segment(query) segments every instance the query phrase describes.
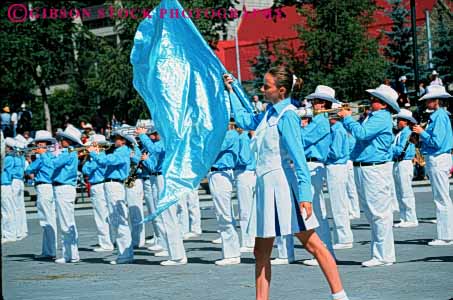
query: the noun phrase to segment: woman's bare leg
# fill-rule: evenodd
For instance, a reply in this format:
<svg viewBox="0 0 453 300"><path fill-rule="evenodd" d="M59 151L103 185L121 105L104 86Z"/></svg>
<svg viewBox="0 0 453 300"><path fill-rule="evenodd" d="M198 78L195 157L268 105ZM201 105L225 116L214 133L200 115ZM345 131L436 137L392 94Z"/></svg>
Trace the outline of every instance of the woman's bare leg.
<svg viewBox="0 0 453 300"><path fill-rule="evenodd" d="M305 249L313 255L317 260L327 280L331 290L332 294L337 293L343 290L340 276L337 267L336 263L329 251L324 245L314 230L310 230L294 234L300 241L304 245Z"/></svg>
<svg viewBox="0 0 453 300"><path fill-rule="evenodd" d="M256 261L255 275L256 281L256 300L269 300L269 293L271 277L271 267L270 258L274 242L274 238L260 238L256 237L255 240L254 254Z"/></svg>

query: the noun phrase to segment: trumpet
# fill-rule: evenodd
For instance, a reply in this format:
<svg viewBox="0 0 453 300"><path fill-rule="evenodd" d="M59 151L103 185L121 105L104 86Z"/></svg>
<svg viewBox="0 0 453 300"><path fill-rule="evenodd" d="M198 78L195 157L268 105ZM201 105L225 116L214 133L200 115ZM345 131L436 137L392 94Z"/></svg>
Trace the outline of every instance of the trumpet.
<svg viewBox="0 0 453 300"><path fill-rule="evenodd" d="M145 126L135 126L137 127L131 126L123 127L118 129L113 132L120 133L123 135L128 135L137 136L136 132L135 132L137 128L144 128L148 130L148 131L152 130L151 131L155 129L156 128L152 125L149 125Z"/></svg>
<svg viewBox="0 0 453 300"><path fill-rule="evenodd" d="M100 152L101 151L106 151L110 149L114 144L109 142L105 143L101 143L99 144L93 143L92 145L88 145L79 147L70 148L69 147L68 152L78 152L78 155L80 156L89 155L88 148L92 146L97 146Z"/></svg>
<svg viewBox="0 0 453 300"><path fill-rule="evenodd" d="M339 106L341 107L328 109L313 110L313 114L314 116L320 114L327 114L327 117L330 119L334 118L338 118L338 114L340 111L347 110L353 111L352 116L357 116L361 115L367 111L370 107L369 105L352 105L348 103L346 103Z"/></svg>
<svg viewBox="0 0 453 300"><path fill-rule="evenodd" d="M13 151L15 154L24 155L29 155L33 153L39 149L44 149L44 147L48 151L52 152L56 150L56 145L52 144L54 145L49 145L45 147L38 146L26 147L27 148L15 147L14 146Z"/></svg>

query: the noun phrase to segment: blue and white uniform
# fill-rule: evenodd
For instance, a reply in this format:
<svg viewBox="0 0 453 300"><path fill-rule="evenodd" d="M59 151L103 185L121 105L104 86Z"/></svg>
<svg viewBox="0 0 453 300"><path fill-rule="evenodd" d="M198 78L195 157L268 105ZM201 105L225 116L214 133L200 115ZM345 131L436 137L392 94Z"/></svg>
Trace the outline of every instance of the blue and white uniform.
<svg viewBox="0 0 453 300"><path fill-rule="evenodd" d="M237 195L239 206L239 220L241 231L241 247L253 248L254 247L256 227L256 213L255 215L256 199L255 191L256 185L256 176L255 172L256 166L256 161L254 155L251 151L251 147L250 143L251 139L249 132L245 131L239 136L238 154L237 165L236 163L235 171Z"/></svg>
<svg viewBox="0 0 453 300"><path fill-rule="evenodd" d="M108 206L110 210L110 220L112 228L112 236L116 237L116 244L118 248L118 256L116 260L117 263L125 263L133 261L133 249L130 229L128 223L128 210L126 202L126 197L125 188L123 184L129 174L130 166L130 149L124 145L115 149L113 153L110 154L90 152L90 156L98 165L106 167L105 174L105 189Z"/></svg>
<svg viewBox="0 0 453 300"><path fill-rule="evenodd" d="M53 195L52 178L55 167L52 162L52 156L50 152L46 152L37 156L36 160L31 163L27 168L25 172L27 175L34 174L35 186L37 194L37 212L40 225L43 229L42 250L41 256L46 257L56 257L57 241L57 232L56 209L54 194Z"/></svg>
<svg viewBox="0 0 453 300"><path fill-rule="evenodd" d="M311 177L311 186L313 194L313 209L318 219L320 225L316 230L321 239L330 251L332 255L334 255L329 224L327 216L327 210L323 190L323 186L326 179L326 173L325 164L329 150L330 145L332 140L330 132L330 126L329 121L324 114L317 114L307 126L301 128L301 133L305 154L307 158L307 162Z"/></svg>
<svg viewBox="0 0 453 300"><path fill-rule="evenodd" d="M299 118L295 112L296 108L292 106L289 98L285 99L274 105L268 105L266 112L256 115L249 113L244 109L234 93L230 93L230 97L232 106L238 126L247 130L256 130L255 137L252 141L252 149L257 155L257 162L256 166L257 182L256 190L257 196L257 229L256 236L263 238L288 235L316 228L318 224L315 213L308 219L299 212L299 202L312 202L312 195L309 170L305 158L305 154L301 146L301 135ZM294 167L289 163L292 159Z"/></svg>
<svg viewBox="0 0 453 300"><path fill-rule="evenodd" d="M447 111L440 107L431 114L425 131L420 134L421 148L421 153L425 156L426 166L432 187L433 198L436 206L437 226L437 235L439 240L449 241L453 241L453 204L449 193L450 188L449 177L449 172L452 166L452 157L450 153L453 147L453 136L451 124Z"/></svg>
<svg viewBox="0 0 453 300"><path fill-rule="evenodd" d="M16 211L15 206L13 195L12 186L14 163L14 158L12 154L7 154L4 159L3 163L3 167L1 175L1 194L2 198L1 205L2 223L1 221L2 231L2 243L8 242L12 242L16 241L16 228L15 215Z"/></svg>
<svg viewBox="0 0 453 300"><path fill-rule="evenodd" d="M28 235L28 230L24 198L24 181L25 163L25 159L23 155L14 155L14 165L12 177L12 189L15 206L16 210L15 215L16 225L16 237L19 241L24 238Z"/></svg>
<svg viewBox="0 0 453 300"><path fill-rule="evenodd" d="M235 228L235 221L233 215L232 195L234 180L234 170L237 160L239 148L239 135L236 130L228 130L221 147L221 150L212 166L208 176L209 187L213 200L220 234L222 242L222 253L224 259L235 258L240 257L240 243L238 234Z"/></svg>
<svg viewBox="0 0 453 300"><path fill-rule="evenodd" d="M329 148L326 164L327 185L329 193L331 212L334 223L334 244L349 244L353 243L353 236L350 224L349 213L349 200L347 196L346 184L348 179L345 175L347 172L347 162L349 159L349 146L348 135L341 122L338 121L331 126L331 132L332 142Z"/></svg>
<svg viewBox="0 0 453 300"><path fill-rule="evenodd" d="M175 204L164 211L161 215L162 232L164 240L164 245L168 250L170 259L174 261L182 260L186 258L186 254L177 216L177 208ZM159 195L163 188L162 164L165 157L165 149L162 141L153 142L148 136L141 134L139 137L144 147L149 154L155 156L156 162L155 170L150 179L154 197L156 207L159 200Z"/></svg>
<svg viewBox="0 0 453 300"><path fill-rule="evenodd" d="M63 148L59 155L52 159L54 170L52 178L52 182L59 228L61 233L62 249L62 258L67 262L75 262L80 260L78 249L78 235L74 213L76 194L77 175L78 161L77 152L69 152L67 148Z"/></svg>
<svg viewBox="0 0 453 300"><path fill-rule="evenodd" d="M391 263L395 262L395 253L393 231L393 224L392 201L390 191L393 179L392 174L392 149L391 147L393 139L392 126L392 117L389 111L386 110L372 111L362 123L357 122L350 116L344 118L342 122L347 131L349 131L356 140L355 146L351 154L351 159L354 163L355 178L357 185L358 195L368 221L371 225L371 248L372 258L382 263Z"/></svg>
<svg viewBox="0 0 453 300"><path fill-rule="evenodd" d="M418 224L415 202L415 196L412 187L412 181L414 174L413 165L412 161L415 156L415 145L412 143L407 144L412 133L409 126L406 126L397 133L392 146L394 166L393 169L393 174L395 182L396 195L398 200L400 217L401 222L409 222L415 225Z"/></svg>
<svg viewBox="0 0 453 300"><path fill-rule="evenodd" d="M106 166L98 164L93 158L89 157L83 166L82 171L84 175L88 176L88 181L90 184L90 198L93 205L95 223L97 228L98 238L98 243L101 248L107 251L113 250L114 248L111 235L109 221L109 210L107 200L105 194L105 183L104 185Z"/></svg>

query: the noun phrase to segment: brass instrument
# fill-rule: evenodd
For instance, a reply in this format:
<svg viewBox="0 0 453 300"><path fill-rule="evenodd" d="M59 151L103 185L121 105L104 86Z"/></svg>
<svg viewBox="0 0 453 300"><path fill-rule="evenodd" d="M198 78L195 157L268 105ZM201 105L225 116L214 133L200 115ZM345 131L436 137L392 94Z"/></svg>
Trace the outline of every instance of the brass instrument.
<svg viewBox="0 0 453 300"><path fill-rule="evenodd" d="M330 119L334 118L338 118L338 114L340 111L347 110L353 111L352 115L361 115L367 111L370 107L369 105L354 105L347 103L341 105L341 107L328 109L314 110L313 111L313 115L315 116L319 114L327 114L327 117Z"/></svg>
<svg viewBox="0 0 453 300"><path fill-rule="evenodd" d="M19 147L15 147L14 146L13 151L15 154L24 155L28 155L33 154L36 150L46 148L48 152L49 151L52 152L56 150L56 145L49 145L45 147L35 146L23 148Z"/></svg>
<svg viewBox="0 0 453 300"><path fill-rule="evenodd" d="M128 135L137 136L136 132L135 132L137 128L144 128L149 130L153 130L156 128L152 125L148 125L146 126L138 126L136 127L132 126L122 127L115 130L114 133L120 133L123 135Z"/></svg>
<svg viewBox="0 0 453 300"><path fill-rule="evenodd" d="M97 144L93 143L92 145L88 145L79 147L70 148L69 147L68 152L72 153L73 152L77 152L78 157L80 158L84 158L88 157L89 153L88 148L92 146L97 146L100 152L101 151L106 151L110 149L114 144L109 142L105 143L103 143Z"/></svg>

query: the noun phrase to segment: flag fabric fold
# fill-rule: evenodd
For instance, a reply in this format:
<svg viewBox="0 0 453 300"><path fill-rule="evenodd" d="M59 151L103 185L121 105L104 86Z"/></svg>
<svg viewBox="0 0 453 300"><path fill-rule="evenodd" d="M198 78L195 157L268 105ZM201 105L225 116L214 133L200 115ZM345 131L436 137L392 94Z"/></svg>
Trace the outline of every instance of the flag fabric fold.
<svg viewBox="0 0 453 300"><path fill-rule="evenodd" d="M163 0L150 14L150 18L144 19L139 25L134 38L134 44L130 57L133 68L133 85L145 101L163 142L166 154L162 167L164 186L160 193L156 211L145 218L144 223L152 220L173 204L177 203L186 193L198 188L199 183L206 175L217 156L226 133L230 115L229 100L225 95L224 86L222 77L227 71L189 18L171 18L167 15L161 16L161 11L175 9L184 10L177 0ZM247 109L251 111L251 105L245 93L240 86L235 85L234 90Z"/></svg>

